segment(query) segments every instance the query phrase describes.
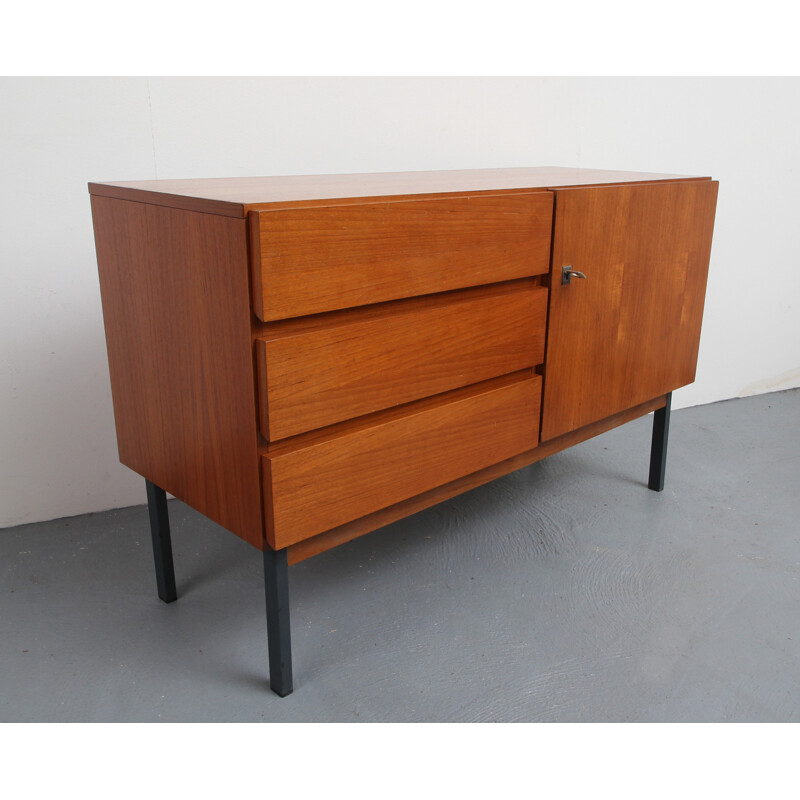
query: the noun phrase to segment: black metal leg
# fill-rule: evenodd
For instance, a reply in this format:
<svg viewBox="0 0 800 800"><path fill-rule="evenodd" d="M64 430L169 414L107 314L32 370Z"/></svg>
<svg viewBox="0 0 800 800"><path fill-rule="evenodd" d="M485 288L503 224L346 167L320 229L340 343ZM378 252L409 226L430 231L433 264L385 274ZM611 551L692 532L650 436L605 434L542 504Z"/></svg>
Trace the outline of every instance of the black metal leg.
<svg viewBox="0 0 800 800"><path fill-rule="evenodd" d="M275 551L265 544L263 552L266 602L270 681L270 688L282 698L293 692L289 604L287 549Z"/></svg>
<svg viewBox="0 0 800 800"><path fill-rule="evenodd" d="M666 402L665 406L655 411L654 416L652 435L649 483L649 489L656 491L662 491L664 487L667 450L672 393L666 395Z"/></svg>
<svg viewBox="0 0 800 800"><path fill-rule="evenodd" d="M166 495L165 491L146 479L146 487L151 531L154 555L158 595L165 603L174 602L177 598L169 522Z"/></svg>

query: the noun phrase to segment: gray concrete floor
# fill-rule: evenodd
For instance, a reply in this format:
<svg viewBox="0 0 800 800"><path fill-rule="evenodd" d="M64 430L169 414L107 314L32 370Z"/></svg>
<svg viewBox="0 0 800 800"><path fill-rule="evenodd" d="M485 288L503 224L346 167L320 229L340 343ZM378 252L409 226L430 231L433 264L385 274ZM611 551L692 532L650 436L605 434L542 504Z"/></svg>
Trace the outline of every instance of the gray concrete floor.
<svg viewBox="0 0 800 800"><path fill-rule="evenodd" d="M261 554L177 501L170 501L179 601L168 606L156 599L145 505L0 531L0 721L800 721L800 631L796 631L800 590L800 389L673 412L666 491L657 494L646 489L651 417L642 419L291 568L295 693L282 700L268 690Z"/></svg>

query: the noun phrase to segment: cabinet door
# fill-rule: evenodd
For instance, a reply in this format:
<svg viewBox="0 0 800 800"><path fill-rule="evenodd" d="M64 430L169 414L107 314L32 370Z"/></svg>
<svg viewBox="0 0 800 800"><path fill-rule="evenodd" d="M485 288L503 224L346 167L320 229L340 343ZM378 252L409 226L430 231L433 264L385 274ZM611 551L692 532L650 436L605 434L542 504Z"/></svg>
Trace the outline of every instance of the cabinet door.
<svg viewBox="0 0 800 800"><path fill-rule="evenodd" d="M557 190L556 194L550 307L542 419L542 440L547 440L629 408L694 381L718 185L711 181L680 182ZM562 284L562 269L568 265L586 275L586 280L573 277L569 284Z"/></svg>

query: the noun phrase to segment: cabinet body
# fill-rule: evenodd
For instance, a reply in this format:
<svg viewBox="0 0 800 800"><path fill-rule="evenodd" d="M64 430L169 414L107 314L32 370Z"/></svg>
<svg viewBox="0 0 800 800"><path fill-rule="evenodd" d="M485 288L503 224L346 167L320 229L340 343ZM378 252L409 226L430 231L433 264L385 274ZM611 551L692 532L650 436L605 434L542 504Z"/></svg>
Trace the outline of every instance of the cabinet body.
<svg viewBox="0 0 800 800"><path fill-rule="evenodd" d="M90 184L120 459L123 463L259 548L288 551L289 562L298 561L665 405L667 394L694 379L718 184L706 178L543 168L444 173ZM561 283L564 266L587 276Z"/></svg>

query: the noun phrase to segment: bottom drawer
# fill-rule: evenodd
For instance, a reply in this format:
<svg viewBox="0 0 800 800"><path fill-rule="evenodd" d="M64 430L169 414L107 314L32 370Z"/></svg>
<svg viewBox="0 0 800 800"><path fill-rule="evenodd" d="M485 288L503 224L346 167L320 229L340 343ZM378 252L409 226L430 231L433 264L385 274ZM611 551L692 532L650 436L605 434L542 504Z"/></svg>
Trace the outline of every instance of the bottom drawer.
<svg viewBox="0 0 800 800"><path fill-rule="evenodd" d="M262 459L268 542L278 550L466 475L535 447L538 443L541 390L541 378L527 371L465 388L386 412L371 420L343 423L331 432L308 434L272 448Z"/></svg>

